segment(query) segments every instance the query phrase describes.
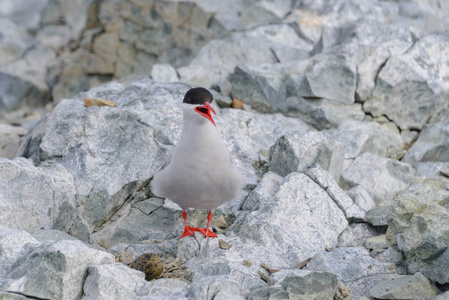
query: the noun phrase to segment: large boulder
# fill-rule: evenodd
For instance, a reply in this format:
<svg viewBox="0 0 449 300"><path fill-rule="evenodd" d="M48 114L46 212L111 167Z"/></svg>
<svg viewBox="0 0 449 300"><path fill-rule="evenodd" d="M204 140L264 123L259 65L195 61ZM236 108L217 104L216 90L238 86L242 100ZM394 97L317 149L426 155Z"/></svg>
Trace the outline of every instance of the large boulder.
<svg viewBox="0 0 449 300"><path fill-rule="evenodd" d="M252 207L251 211L239 213L232 229L235 234L245 239L253 240L259 243L272 245L273 249L277 249L281 252L288 252L288 248L306 249L316 251L335 246L338 237L348 224L343 211L328 193L319 185L304 173L292 173L284 179L275 176L271 173L267 173L258 186L248 197L246 201L257 203L257 207ZM252 205L243 205L248 210Z"/></svg>
<svg viewBox="0 0 449 300"><path fill-rule="evenodd" d="M38 168L33 165L32 161L22 158L11 160L0 158L0 223L4 226L25 230L31 233L37 230L57 228L63 230L67 230L76 223L77 213L76 214L75 191L73 178L62 166L57 164Z"/></svg>
<svg viewBox="0 0 449 300"><path fill-rule="evenodd" d="M356 158L342 174L340 182L345 189L352 188L356 186L362 186L369 194L379 207L391 204L397 193L407 188L410 183L414 181L415 170L408 164L400 162L396 160L380 157L369 152L365 152Z"/></svg>
<svg viewBox="0 0 449 300"><path fill-rule="evenodd" d="M446 100L449 90L449 84L445 78L449 77L448 57L439 50L449 48L449 34L445 32L426 36L418 40L409 51L403 54L390 57L378 74L372 97L364 103L364 110L375 116L385 115L402 129L422 129L426 122L449 106Z"/></svg>
<svg viewBox="0 0 449 300"><path fill-rule="evenodd" d="M394 237L394 242L405 255L405 262L408 268L408 272L412 274L418 272L422 273L431 280L442 284L449 283L449 275L447 272L448 265L449 227L449 211L447 206L447 202L449 198L449 193L445 188L446 183L434 180L422 181L411 186L406 190L398 195L395 200L388 218L388 224Z"/></svg>
<svg viewBox="0 0 449 300"><path fill-rule="evenodd" d="M31 249L20 256L11 266L7 274L0 279L0 288L6 290L34 297L48 299L75 299L82 296L82 292L84 280L88 273L88 267L93 265L106 264L110 264L114 262L113 255L102 251L91 248L76 240L64 240L60 241L51 241L37 244Z"/></svg>
<svg viewBox="0 0 449 300"><path fill-rule="evenodd" d="M318 132L291 132L278 138L275 144L270 148L270 170L282 176L285 176L293 172L300 172L305 170L315 164L320 165L323 169L327 171L338 181L340 177L343 166L343 161L345 150L345 145L337 141L327 134Z"/></svg>

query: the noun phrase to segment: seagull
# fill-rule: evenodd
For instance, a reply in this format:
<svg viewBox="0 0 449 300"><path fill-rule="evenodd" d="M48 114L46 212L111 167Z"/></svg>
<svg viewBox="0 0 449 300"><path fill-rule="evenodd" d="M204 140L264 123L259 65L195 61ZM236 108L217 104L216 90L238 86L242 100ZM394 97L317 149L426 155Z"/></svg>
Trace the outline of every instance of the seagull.
<svg viewBox="0 0 449 300"><path fill-rule="evenodd" d="M179 205L183 210L182 214L185 225L184 231L180 238L188 236L193 236L196 231L200 231L205 237L218 237L209 229L212 216L212 210L224 203L235 199L239 194L244 182L243 177L233 166L229 154L217 129L211 113L216 114L211 105L214 96L206 89L200 87L190 89L184 96L182 107L183 113L183 131L180 139L172 153L170 161L166 167L154 176L151 185L152 192L157 196L167 198ZM188 226L187 219L187 213L189 209L208 209L207 228L197 228Z"/></svg>

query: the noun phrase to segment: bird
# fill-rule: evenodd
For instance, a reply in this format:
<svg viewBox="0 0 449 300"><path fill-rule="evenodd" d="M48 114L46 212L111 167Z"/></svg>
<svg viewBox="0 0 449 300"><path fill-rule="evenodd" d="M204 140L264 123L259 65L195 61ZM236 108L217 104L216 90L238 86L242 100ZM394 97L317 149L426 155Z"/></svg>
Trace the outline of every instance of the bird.
<svg viewBox="0 0 449 300"><path fill-rule="evenodd" d="M222 204L237 198L244 184L244 179L242 175L233 165L228 151L215 124L212 114L217 115L211 104L214 96L206 89L201 87L189 89L184 97L182 105L183 119L183 127L181 137L172 152L169 163L159 172L155 174L151 182L151 190L157 196L169 199L179 205L183 210L182 214L184 221L184 231L180 238L193 235L197 231L201 232L205 237L217 237L210 228L213 210ZM187 225L187 213L188 209L204 209L209 210L206 228L196 228Z"/></svg>

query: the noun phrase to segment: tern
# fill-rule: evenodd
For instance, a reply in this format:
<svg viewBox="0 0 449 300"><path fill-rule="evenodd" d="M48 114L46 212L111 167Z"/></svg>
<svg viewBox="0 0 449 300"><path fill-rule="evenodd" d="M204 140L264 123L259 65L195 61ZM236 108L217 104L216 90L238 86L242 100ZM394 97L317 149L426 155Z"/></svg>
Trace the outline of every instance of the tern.
<svg viewBox="0 0 449 300"><path fill-rule="evenodd" d="M170 199L182 208L185 227L184 231L180 238L188 236L193 236L194 232L199 231L206 237L218 237L209 229L212 216L212 210L224 203L237 198L244 183L243 176L234 168L228 151L216 127L212 114L216 115L215 111L211 105L214 97L206 88L191 88L184 96L182 107L183 113L183 130L179 141L173 150L170 161L166 167L154 176L151 185L153 193L157 196ZM189 209L208 209L207 228L197 228L188 226L187 219L187 213Z"/></svg>

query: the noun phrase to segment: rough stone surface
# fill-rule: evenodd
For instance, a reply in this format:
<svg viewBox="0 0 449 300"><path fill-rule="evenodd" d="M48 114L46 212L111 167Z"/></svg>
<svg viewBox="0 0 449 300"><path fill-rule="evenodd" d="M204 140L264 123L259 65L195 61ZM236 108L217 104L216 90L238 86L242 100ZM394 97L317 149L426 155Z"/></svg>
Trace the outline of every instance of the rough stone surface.
<svg viewBox="0 0 449 300"><path fill-rule="evenodd" d="M133 299L141 294L143 288L145 288L146 283L143 273L130 268L120 263L113 264L107 264L88 267L88 273L83 286L83 295L82 299L88 300L89 299L118 299Z"/></svg>
<svg viewBox="0 0 449 300"><path fill-rule="evenodd" d="M364 223L353 223L355 224L350 224L346 230L342 232L338 239L338 247L356 247L361 246L365 243L366 239L375 236L377 233L373 227L368 224Z"/></svg>
<svg viewBox="0 0 449 300"><path fill-rule="evenodd" d="M4 159L0 158L0 223L4 226L26 230L32 233L33 232L40 229L50 229L54 228L66 230L71 226L72 218L76 218L75 190L72 176L60 165L52 165L40 168L34 166L31 161L23 158L19 158L12 160Z"/></svg>
<svg viewBox="0 0 449 300"><path fill-rule="evenodd" d="M300 300L313 299L333 299L337 292L339 278L334 274L326 272L313 272L302 270L286 270L273 274L268 283L268 287L254 291L250 296L249 299L255 300L268 299L296 299Z"/></svg>
<svg viewBox="0 0 449 300"><path fill-rule="evenodd" d="M113 263L114 257L108 253L90 248L79 241L63 240L65 241L56 241L46 242L36 246L30 252L24 253L11 267L7 275L0 282L0 287L5 290L22 293L28 295L40 298L55 299L73 299L81 296L81 292L85 276L87 275L87 268L92 265L108 263Z"/></svg>
<svg viewBox="0 0 449 300"><path fill-rule="evenodd" d="M21 139L27 132L25 128L15 126L15 127L5 124L0 124L0 156L5 158L12 159L16 156L20 143Z"/></svg>
<svg viewBox="0 0 449 300"><path fill-rule="evenodd" d="M437 122L439 123L430 124L425 126L420 133L418 139L414 142L412 147L408 151L407 153L402 160L411 164L416 164L419 162L449 162L449 123L445 122Z"/></svg>
<svg viewBox="0 0 449 300"><path fill-rule="evenodd" d="M345 229L348 224L343 212L326 192L309 177L301 173L290 173L280 184L278 188L273 188L270 178L262 183L267 185L264 189L275 193L266 195L268 201L260 200L258 209L250 212L239 214L232 230L241 237L268 244L274 238L280 242L276 247L285 248L290 247L314 250L322 249L335 246L339 234Z"/></svg>
<svg viewBox="0 0 449 300"><path fill-rule="evenodd" d="M370 290L370 295L378 299L428 299L436 295L438 290L423 274L419 273L419 272L413 275L407 275L396 278L392 280L384 281L379 283Z"/></svg>
<svg viewBox="0 0 449 300"><path fill-rule="evenodd" d="M340 123L338 130L333 135L334 138L347 145L347 151L345 157L353 159L366 151L382 157L398 158L402 155L403 144L401 136L398 129L391 123L380 124L373 122L363 122L352 120L347 120Z"/></svg>
<svg viewBox="0 0 449 300"><path fill-rule="evenodd" d="M270 170L275 172L282 176L285 176L292 172L303 171L313 165L317 164L330 173L338 182L343 166L342 164L344 155L344 144L340 143L336 141L326 134L315 132L309 132L303 133L293 132L279 138L270 150Z"/></svg>
<svg viewBox="0 0 449 300"><path fill-rule="evenodd" d="M365 216L365 221L375 226L383 226L388 225L388 216L391 210L391 205L389 206L382 206L369 210Z"/></svg>
<svg viewBox="0 0 449 300"><path fill-rule="evenodd" d="M410 165L394 160L380 157L370 153L366 152L356 158L352 163L342 174L341 183L344 188L348 189L358 185L362 186L371 196L378 206L390 205L397 193L405 189L414 179L414 170Z"/></svg>
<svg viewBox="0 0 449 300"><path fill-rule="evenodd" d="M449 225L449 215L448 207L449 191L442 189L443 182L432 180L428 180L413 185L397 196L388 219L388 224L391 229L399 249L404 253L408 270L412 274L419 271L431 280L444 284L449 282L449 274L447 274L447 259L449 251L447 250L449 243L448 237Z"/></svg>
<svg viewBox="0 0 449 300"><path fill-rule="evenodd" d="M394 264L388 263L382 263L372 258L369 254L368 250L363 247L337 248L330 252L323 252L315 255L307 266L307 270L326 272L330 272L337 275L345 286L350 288L354 298L357 298L363 295L368 295L369 289L373 287L377 281L384 279L385 280L389 279L394 276L395 270Z"/></svg>
<svg viewBox="0 0 449 300"><path fill-rule="evenodd" d="M446 78L449 73L448 58L439 51L449 46L449 37L447 32L426 36L420 39L404 54L390 57L378 75L372 98L364 102L364 110L375 116L385 115L402 129L421 129L432 116L436 115L448 107L446 99L449 88Z"/></svg>

